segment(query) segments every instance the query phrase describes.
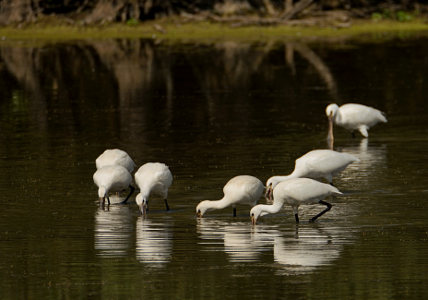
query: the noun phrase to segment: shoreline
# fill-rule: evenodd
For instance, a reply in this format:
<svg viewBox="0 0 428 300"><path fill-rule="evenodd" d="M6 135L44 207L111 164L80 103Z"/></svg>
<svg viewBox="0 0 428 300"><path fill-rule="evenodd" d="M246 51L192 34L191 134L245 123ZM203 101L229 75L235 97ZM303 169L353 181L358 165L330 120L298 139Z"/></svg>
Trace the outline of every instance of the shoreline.
<svg viewBox="0 0 428 300"><path fill-rule="evenodd" d="M422 19L406 22L386 20L379 21L369 20L354 20L347 26L339 27L327 26L323 27L311 26L294 26L286 25L233 27L228 24L203 21L182 22L172 19L162 19L160 20L147 22L130 25L119 23L95 26L85 26L61 24L48 24L38 23L25 25L20 27L14 26L0 27L0 41L52 41L91 40L114 39L151 39L182 42L246 41L251 42L273 40L340 40L382 40L394 38L403 38L417 36L428 36L428 22Z"/></svg>

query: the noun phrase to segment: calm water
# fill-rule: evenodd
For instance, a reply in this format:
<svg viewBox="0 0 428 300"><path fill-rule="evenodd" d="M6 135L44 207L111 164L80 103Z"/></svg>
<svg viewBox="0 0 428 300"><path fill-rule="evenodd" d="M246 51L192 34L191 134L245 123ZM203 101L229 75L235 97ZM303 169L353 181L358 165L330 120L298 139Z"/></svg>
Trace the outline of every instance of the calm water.
<svg viewBox="0 0 428 300"><path fill-rule="evenodd" d="M40 46L17 42L0 45L0 299L223 299L228 298L253 299L424 299L428 298L428 74L428 38L414 40L398 40L382 43L265 43L169 44L140 40L125 40L63 43ZM290 207L285 207L281 213L262 218L257 226L251 227L248 207L238 207L238 216L233 218L231 208L209 213L201 221L195 218L195 206L201 200L222 198L222 186L234 175L251 174L265 181L270 175L291 173L296 158L313 149L326 147L327 120L324 114L325 105L332 103L358 102L374 106L386 112L389 122L372 128L369 139L353 138L342 129L336 129L335 149L354 154L361 159L335 178L335 184L345 195L332 201L334 208L313 225L305 221L323 208L316 206L300 208L301 224L296 227ZM96 158L105 148L125 149L139 165L149 161L162 161L170 166L175 179L169 194L170 212L166 213L161 199L152 199L149 215L143 220L135 204L113 205L103 211L97 204L97 190L92 181Z"/></svg>

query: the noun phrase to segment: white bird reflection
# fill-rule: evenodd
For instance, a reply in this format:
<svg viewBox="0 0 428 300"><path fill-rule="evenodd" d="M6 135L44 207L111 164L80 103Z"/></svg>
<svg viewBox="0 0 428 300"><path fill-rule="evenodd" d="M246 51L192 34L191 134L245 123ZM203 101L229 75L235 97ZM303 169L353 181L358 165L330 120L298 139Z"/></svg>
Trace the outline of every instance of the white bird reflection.
<svg viewBox="0 0 428 300"><path fill-rule="evenodd" d="M386 159L387 151L386 145L372 145L371 144L369 148L369 142L367 138L363 138L358 145L352 146L344 147L339 150L353 155L357 157L360 161L357 163L349 165L347 169L342 173L342 178L347 179L364 178L368 180L372 181L374 173L381 172L383 171L383 167L386 163Z"/></svg>
<svg viewBox="0 0 428 300"><path fill-rule="evenodd" d="M153 266L160 267L171 260L172 256L172 241L173 235L167 223L156 222L140 217L139 217L136 224L136 259L142 263L147 263Z"/></svg>
<svg viewBox="0 0 428 300"><path fill-rule="evenodd" d="M258 245L252 237L251 232L251 226L249 222L228 222L214 219L204 218L197 219L197 230L199 237L203 240L200 244L205 245L209 245L213 251L223 251L228 254L229 261L234 262L252 262L258 260L259 253L263 250L258 247Z"/></svg>
<svg viewBox="0 0 428 300"><path fill-rule="evenodd" d="M132 237L134 229L133 226L133 213L131 208L126 205L110 205L106 210L98 209L95 216L95 249L98 250L98 254L102 256L124 256L128 254L128 251L131 247Z"/></svg>
<svg viewBox="0 0 428 300"><path fill-rule="evenodd" d="M339 227L320 228L316 226L303 227L299 225L285 228L278 225L270 225L260 224L259 226L253 227L246 222L230 222L208 219L200 219L197 223L197 230L198 234L201 239L200 245L209 246L211 251L224 251L228 256L230 262L254 262L262 260L263 253L273 250L274 262L280 266L279 273L289 275L306 273L314 270L319 267L333 264L334 261L339 258L343 249L343 245L352 242L352 229Z"/></svg>
<svg viewBox="0 0 428 300"><path fill-rule="evenodd" d="M280 273L291 274L300 274L310 272L319 267L331 265L334 260L338 259L343 248L344 239L338 235L341 229L336 230L332 229L324 230L314 227L306 227L303 229L299 229L297 234L293 237L276 236L274 240L274 260L283 267Z"/></svg>

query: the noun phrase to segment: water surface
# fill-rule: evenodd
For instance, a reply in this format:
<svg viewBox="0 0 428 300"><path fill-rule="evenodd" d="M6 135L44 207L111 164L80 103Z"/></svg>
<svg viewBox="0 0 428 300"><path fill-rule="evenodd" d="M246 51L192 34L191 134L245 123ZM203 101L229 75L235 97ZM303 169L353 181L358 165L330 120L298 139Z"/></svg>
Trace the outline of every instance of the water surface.
<svg viewBox="0 0 428 300"><path fill-rule="evenodd" d="M135 298L166 299L220 299L229 298L298 299L319 298L342 299L428 298L428 230L427 212L428 144L428 84L428 39L373 43L259 43L167 44L144 40L79 41L38 46L20 42L0 45L0 192L0 290L2 299ZM335 184L345 195L331 200L334 208L312 225L307 220L323 208L318 206L300 208L301 224L296 226L290 207L285 207L279 214L263 217L255 227L251 226L248 206L238 206L238 216L233 218L231 208L208 213L202 220L195 219L195 207L200 200L222 198L222 186L233 176L250 173L264 181L271 176L291 172L296 158L313 149L326 147L327 122L323 109L330 103L358 102L377 107L387 114L389 122L372 128L369 139L353 138L344 129L336 129L335 149L353 154L361 160L334 179ZM139 165L149 161L161 161L169 165L175 179L169 193L170 212L165 212L162 200L153 198L148 216L143 219L134 203L100 208L97 204L97 192L92 180L96 158L105 148L125 149Z"/></svg>

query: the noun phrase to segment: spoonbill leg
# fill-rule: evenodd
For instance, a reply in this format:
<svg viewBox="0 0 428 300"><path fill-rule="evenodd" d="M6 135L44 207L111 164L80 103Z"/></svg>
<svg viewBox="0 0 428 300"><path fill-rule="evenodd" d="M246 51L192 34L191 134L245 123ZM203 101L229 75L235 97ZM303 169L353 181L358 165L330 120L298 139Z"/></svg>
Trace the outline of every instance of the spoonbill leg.
<svg viewBox="0 0 428 300"><path fill-rule="evenodd" d="M167 198L164 199L164 200L166 208L166 211L169 211L170 210L167 200Z"/></svg>
<svg viewBox="0 0 428 300"><path fill-rule="evenodd" d="M135 189L132 185L129 185L130 191L130 192L126 198L126 199L121 202L121 204L126 204L128 200L133 193Z"/></svg>
<svg viewBox="0 0 428 300"><path fill-rule="evenodd" d="M322 200L320 200L319 203L327 206L327 208L322 211L318 214L312 218L311 217L310 222L313 222L318 218L324 214L331 209L332 205L329 203Z"/></svg>

